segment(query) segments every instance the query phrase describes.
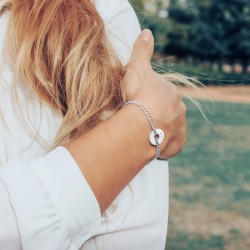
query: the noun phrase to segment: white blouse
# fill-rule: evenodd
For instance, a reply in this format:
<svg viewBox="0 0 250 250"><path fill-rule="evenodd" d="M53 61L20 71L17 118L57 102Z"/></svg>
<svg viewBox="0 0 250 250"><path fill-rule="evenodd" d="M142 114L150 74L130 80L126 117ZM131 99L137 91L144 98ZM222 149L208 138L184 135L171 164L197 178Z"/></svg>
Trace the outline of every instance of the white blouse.
<svg viewBox="0 0 250 250"><path fill-rule="evenodd" d="M71 155L64 147L59 147L48 153L46 147L34 140L36 136L45 143L51 144L55 134L60 125L61 119L46 106L40 107L36 98L29 94L20 81L19 94L19 104L14 100L11 86L12 71L4 53L5 36L9 13L5 13L0 19L0 250L73 250L77 249L88 250L96 249L111 250L164 250L167 229L168 209L168 167L166 162L155 161L145 167L123 191L108 210L106 216L101 216L98 203L92 191ZM96 8L104 20L107 33L120 59L124 65L128 62L133 44L140 31L139 23L133 10L127 0L95 0ZM34 135L34 131L38 131L38 135Z"/></svg>

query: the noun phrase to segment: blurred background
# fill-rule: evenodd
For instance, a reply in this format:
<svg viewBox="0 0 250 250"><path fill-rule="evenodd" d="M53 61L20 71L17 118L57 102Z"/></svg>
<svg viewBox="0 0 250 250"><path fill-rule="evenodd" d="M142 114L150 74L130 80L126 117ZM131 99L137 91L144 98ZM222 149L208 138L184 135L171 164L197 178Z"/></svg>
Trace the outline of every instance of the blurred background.
<svg viewBox="0 0 250 250"><path fill-rule="evenodd" d="M154 34L156 42L153 64L156 69L171 72L178 72L196 78L207 86L197 91L185 88L181 91L198 100L207 118L199 111L192 101L184 98L188 108L187 114L188 128L187 144L183 152L170 161L170 208L168 233L166 241L166 250L250 250L250 244L250 4L249 0L130 0L139 18L142 28L150 28Z"/></svg>

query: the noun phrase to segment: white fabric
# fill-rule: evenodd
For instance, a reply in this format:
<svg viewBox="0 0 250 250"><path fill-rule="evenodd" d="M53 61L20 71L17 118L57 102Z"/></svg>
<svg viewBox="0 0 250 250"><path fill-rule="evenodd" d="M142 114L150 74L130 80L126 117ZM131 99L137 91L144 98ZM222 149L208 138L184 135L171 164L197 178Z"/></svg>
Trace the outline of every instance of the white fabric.
<svg viewBox="0 0 250 250"><path fill-rule="evenodd" d="M35 141L32 135L32 127L39 131L40 138L46 143L50 144L60 124L61 118L57 116L47 107L39 107L37 100L32 96L27 95L27 91L20 86L20 103L23 109L18 111L17 105L12 97L11 85L12 71L8 64L3 50L8 14L6 13L0 19L0 51L1 55L0 70L0 184L0 250L71 250L75 249L90 250L100 249L105 250L159 250L164 249L166 236L168 212L168 167L166 162L156 161L145 167L123 191L108 210L106 216L101 217L98 203L94 195L71 155L64 147L59 147L48 154L43 146ZM95 0L96 7L104 21L107 33L119 57L124 64L128 62L133 44L140 31L138 21L134 12L127 0ZM26 125L21 121L20 114L26 118Z"/></svg>

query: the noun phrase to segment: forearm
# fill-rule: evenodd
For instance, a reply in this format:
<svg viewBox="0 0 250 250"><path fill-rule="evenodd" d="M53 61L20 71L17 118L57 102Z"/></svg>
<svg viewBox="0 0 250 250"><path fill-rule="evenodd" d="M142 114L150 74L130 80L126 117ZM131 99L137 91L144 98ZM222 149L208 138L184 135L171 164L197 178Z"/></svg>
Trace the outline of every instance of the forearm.
<svg viewBox="0 0 250 250"><path fill-rule="evenodd" d="M92 130L69 143L66 147L73 156L93 191L99 203L101 211L104 212L116 197L123 189L145 165L149 161L154 157L155 152L155 148L149 144L148 136L151 130L149 123L141 110L137 106L128 105L115 114L112 118L102 123Z"/></svg>

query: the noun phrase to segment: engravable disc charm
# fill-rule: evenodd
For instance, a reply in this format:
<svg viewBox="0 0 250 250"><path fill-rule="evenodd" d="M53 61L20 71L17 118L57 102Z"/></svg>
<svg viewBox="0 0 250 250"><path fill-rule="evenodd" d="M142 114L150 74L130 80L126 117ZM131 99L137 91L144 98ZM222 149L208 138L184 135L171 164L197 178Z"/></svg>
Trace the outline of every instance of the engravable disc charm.
<svg viewBox="0 0 250 250"><path fill-rule="evenodd" d="M158 139L158 143L161 144L163 142L164 138L164 132L160 129L155 129L156 133L155 135L154 129L151 133L150 132L149 139L150 143L154 146L158 145L156 143L156 139Z"/></svg>

